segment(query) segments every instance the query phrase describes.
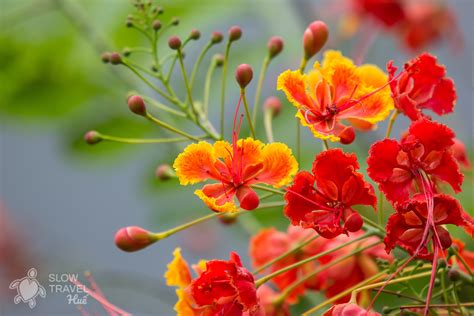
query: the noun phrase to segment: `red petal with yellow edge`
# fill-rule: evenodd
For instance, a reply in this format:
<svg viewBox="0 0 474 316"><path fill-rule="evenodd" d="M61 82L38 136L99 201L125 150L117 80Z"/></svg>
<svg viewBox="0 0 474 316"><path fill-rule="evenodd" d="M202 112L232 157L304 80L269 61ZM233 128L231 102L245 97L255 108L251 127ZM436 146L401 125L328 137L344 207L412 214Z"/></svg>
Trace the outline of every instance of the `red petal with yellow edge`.
<svg viewBox="0 0 474 316"><path fill-rule="evenodd" d="M277 89L284 91L289 101L294 104L298 108L304 107L311 109L317 109L313 101L308 94L307 90L307 86L306 79L305 75L298 71L292 71L288 70L279 75L277 83Z"/></svg>

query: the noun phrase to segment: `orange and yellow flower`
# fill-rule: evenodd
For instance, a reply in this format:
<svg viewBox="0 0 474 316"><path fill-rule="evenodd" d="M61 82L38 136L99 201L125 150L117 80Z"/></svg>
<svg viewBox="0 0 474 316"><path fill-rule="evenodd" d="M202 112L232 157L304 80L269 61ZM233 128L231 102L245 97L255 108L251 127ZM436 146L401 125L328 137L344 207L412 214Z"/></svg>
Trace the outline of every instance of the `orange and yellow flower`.
<svg viewBox="0 0 474 316"><path fill-rule="evenodd" d="M381 69L374 65L366 64L358 67L350 60L337 51L327 51L322 64L316 62L312 71L308 74L304 74L299 71L286 70L278 78L277 88L284 91L288 99L298 110L296 115L300 120L302 125L308 127L316 138L347 144L352 142L355 137L353 126L363 130L373 129L376 123L385 119L394 107L390 93L390 89L387 85L387 76ZM342 124L343 119L348 122L349 126Z"/></svg>
<svg viewBox="0 0 474 316"><path fill-rule="evenodd" d="M207 184L201 189L194 192L212 210L218 212L235 212L238 208L234 200L234 195L238 199L240 207L247 210L252 210L258 207L259 201L258 195L252 190L251 185L262 183L275 187L280 187L289 183L299 167L290 149L284 144L278 143L264 144L257 140L249 138L246 139L234 140L232 145L225 141L218 141L213 145L203 141L188 146L176 159L173 166L181 184L186 185L198 183L209 179L218 181L217 183Z"/></svg>

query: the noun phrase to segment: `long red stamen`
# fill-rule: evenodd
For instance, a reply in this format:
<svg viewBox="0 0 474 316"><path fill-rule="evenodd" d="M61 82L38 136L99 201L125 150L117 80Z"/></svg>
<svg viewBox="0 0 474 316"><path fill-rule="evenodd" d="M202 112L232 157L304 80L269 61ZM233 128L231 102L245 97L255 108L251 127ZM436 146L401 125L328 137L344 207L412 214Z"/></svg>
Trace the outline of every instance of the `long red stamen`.
<svg viewBox="0 0 474 316"><path fill-rule="evenodd" d="M288 188L286 188L286 192L287 191L301 198L317 207L319 209L329 211L333 211L333 209L326 206L320 204L300 194L299 193Z"/></svg>

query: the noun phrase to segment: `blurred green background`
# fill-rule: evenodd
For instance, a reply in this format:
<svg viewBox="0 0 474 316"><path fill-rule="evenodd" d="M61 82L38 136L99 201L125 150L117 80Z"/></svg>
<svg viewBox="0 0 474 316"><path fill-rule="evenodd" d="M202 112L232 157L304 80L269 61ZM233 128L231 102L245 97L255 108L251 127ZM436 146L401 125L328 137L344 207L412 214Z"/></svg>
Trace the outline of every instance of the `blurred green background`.
<svg viewBox="0 0 474 316"><path fill-rule="evenodd" d="M103 143L93 146L85 145L82 136L91 128L110 135L129 137L160 137L164 134L154 125L130 113L126 105L126 96L131 90L157 97L125 67L102 64L99 53L146 44L144 37L123 24L133 8L128 0L1 0L0 5L0 88L1 198L3 205L0 220L9 228L0 232L2 239L15 246L11 255L0 256L0 315L78 315L74 307L65 303L64 294L51 295L31 311L21 304L16 306L11 303L14 292L3 285L25 274L29 267L37 267L40 281L47 284L47 275L51 273L79 273L90 270L112 302L138 315L171 315L175 299L174 292L164 286L163 275L175 246L179 244L190 263L202 258L226 258L231 250L239 251L248 265L247 248L249 233L259 226L275 226L284 230L288 223L279 209L265 210L241 223L224 226L215 221L200 225L135 254L122 253L113 245L113 235L119 227L138 225L154 231L162 230L209 213L193 193L195 187L180 187L176 180L161 182L154 177L156 165L172 162L184 145L126 145ZM226 118L230 122L239 92L231 76L236 65L244 62L253 66L256 78L266 51L266 41L272 34L285 38L285 49L270 66L262 97L281 94L275 91L275 79L281 71L298 66L301 53L301 34L308 23L317 18L327 21L333 35L339 22L337 1L244 0L156 1L165 8L163 21L177 15L181 20L180 25L168 31L160 44L160 50L167 50L166 37L173 34L184 36L194 27L202 31L201 41L190 43L185 60L189 70L200 49L215 30L225 33L231 25L242 25L244 37L233 46L229 71ZM448 74L455 80L458 93L458 105L455 113L439 120L450 125L472 152L473 134L473 74L470 66L472 61L472 37L467 31L472 29L473 2L466 0L448 1L456 13L460 27L466 33L463 51L442 42L429 49L447 68ZM365 59L382 67L392 58L399 66L416 53L404 51L393 37L381 34ZM294 145L293 108L285 102L283 112L274 122L275 139ZM347 149L357 152L364 168L369 144L383 136L386 126L384 121L376 132L358 136L358 141ZM304 151L303 167L308 168L315 155L321 148L320 142L304 131L303 147ZM463 193L458 195L467 211L472 214L473 196L472 173L467 174ZM341 50L349 56L361 38L360 34L350 41L332 37L328 47ZM214 77L211 93L211 119L217 126L220 75ZM213 48L202 66L197 82L202 82L211 55L225 49L223 44ZM172 83L181 96L185 95L181 77L175 76ZM408 126L408 120L401 117L395 127L396 136ZM137 58L146 67L150 66L150 59ZM254 83L248 93L253 101ZM452 229L457 236L464 236L458 229ZM261 123L258 134L265 138ZM91 302L86 308L100 309Z"/></svg>

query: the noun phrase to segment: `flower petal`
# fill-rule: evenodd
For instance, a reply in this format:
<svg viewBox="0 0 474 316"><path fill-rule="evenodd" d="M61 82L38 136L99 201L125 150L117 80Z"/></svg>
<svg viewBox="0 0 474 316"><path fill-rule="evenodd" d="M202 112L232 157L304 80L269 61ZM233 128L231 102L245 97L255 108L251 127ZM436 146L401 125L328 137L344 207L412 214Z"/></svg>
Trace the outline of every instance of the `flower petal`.
<svg viewBox="0 0 474 316"><path fill-rule="evenodd" d="M200 182L210 178L219 179L220 175L214 165L216 158L213 150L213 146L207 142L201 141L201 142L187 146L183 152L175 159L173 166L179 179L181 185L186 185Z"/></svg>

